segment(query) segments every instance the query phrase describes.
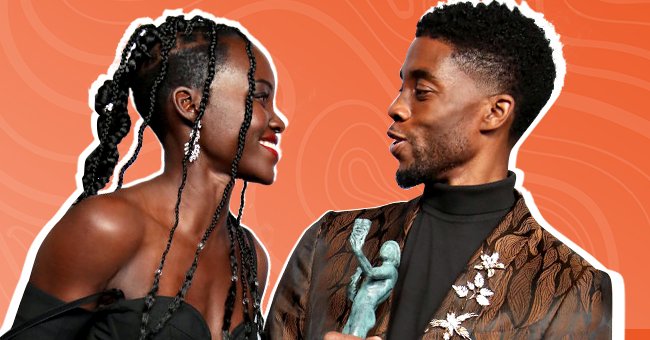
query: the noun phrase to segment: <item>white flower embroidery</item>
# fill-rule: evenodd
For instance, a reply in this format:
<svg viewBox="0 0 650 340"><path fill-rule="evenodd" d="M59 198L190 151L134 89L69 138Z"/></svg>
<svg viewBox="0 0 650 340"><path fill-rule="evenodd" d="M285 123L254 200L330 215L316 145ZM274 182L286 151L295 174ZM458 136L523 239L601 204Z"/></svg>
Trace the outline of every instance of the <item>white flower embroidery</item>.
<svg viewBox="0 0 650 340"><path fill-rule="evenodd" d="M475 299L478 304L482 306L487 306L491 303L488 298L495 294L487 287L486 280L480 272L477 272L473 282L467 281L467 286L459 285L461 286L451 285L459 298ZM466 313L456 317L455 313L447 313L447 320L441 320L435 319L430 321L429 326L425 331L426 334L431 328L439 327L445 329L444 339L448 340L456 334L465 339L471 340L469 332L466 328L461 326L462 322L470 318L479 316L474 313ZM493 277L496 269L505 269L505 264L498 262L499 254L495 252L491 255L485 254L480 254L481 263L474 266L475 269L487 271L487 278Z"/></svg>
<svg viewBox="0 0 650 340"><path fill-rule="evenodd" d="M452 285L452 287L455 291L458 296L462 298L467 297L471 290L472 294L468 299L475 299L479 305L486 306L490 304L488 298L494 294L488 287L483 287L485 283L483 276L479 273L477 273L474 279L474 282L467 282L467 286L460 286Z"/></svg>
<svg viewBox="0 0 650 340"><path fill-rule="evenodd" d="M469 291L467 286L460 286L452 285L452 287L456 292L457 295L462 298L467 296ZM468 283L469 285L469 282Z"/></svg>
<svg viewBox="0 0 650 340"><path fill-rule="evenodd" d="M458 334L465 339L471 339L468 330L464 327L461 326L461 323L469 318L479 316L474 313L467 313L460 315L456 317L455 313L447 313L447 318L442 320L435 319L429 322L430 327L440 327L446 329L446 330L443 336L445 340L449 340L454 334Z"/></svg>
<svg viewBox="0 0 650 340"><path fill-rule="evenodd" d="M505 267L503 263L498 263L499 255L496 251L493 255L483 254L480 257L482 262L479 264L474 266L475 269L486 270L488 278L492 277L495 273L495 269L504 269Z"/></svg>
<svg viewBox="0 0 650 340"><path fill-rule="evenodd" d="M487 288L481 288L478 295L476 295L476 299L477 303L483 306L487 306L490 302L489 303L488 297L493 295L494 293L490 290Z"/></svg>

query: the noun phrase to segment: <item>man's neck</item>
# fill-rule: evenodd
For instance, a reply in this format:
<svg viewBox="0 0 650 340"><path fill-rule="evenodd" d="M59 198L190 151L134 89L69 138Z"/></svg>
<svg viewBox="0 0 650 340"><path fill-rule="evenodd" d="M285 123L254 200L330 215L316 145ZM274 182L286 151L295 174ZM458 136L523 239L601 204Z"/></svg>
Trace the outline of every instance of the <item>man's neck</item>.
<svg viewBox="0 0 650 340"><path fill-rule="evenodd" d="M469 215L480 214L510 208L514 203L515 198L514 189L516 178L514 173L509 172L505 178L493 182L476 185L451 185L444 183L437 182L425 184L425 189L421 201L425 209L434 209L441 212L451 214Z"/></svg>

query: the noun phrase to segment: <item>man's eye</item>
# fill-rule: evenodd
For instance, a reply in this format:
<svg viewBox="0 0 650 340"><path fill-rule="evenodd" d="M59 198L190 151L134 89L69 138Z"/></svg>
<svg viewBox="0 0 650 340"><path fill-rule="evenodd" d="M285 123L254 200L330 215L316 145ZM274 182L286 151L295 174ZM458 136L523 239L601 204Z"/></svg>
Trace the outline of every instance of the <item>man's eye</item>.
<svg viewBox="0 0 650 340"><path fill-rule="evenodd" d="M416 88L415 91L415 95L418 97L424 97L431 92L432 92L431 90L419 89Z"/></svg>

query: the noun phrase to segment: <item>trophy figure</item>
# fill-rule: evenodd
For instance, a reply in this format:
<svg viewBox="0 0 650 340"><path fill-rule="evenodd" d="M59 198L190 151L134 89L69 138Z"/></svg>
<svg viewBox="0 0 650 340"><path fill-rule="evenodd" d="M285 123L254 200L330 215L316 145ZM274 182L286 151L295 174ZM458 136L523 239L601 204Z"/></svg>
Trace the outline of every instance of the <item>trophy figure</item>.
<svg viewBox="0 0 650 340"><path fill-rule="evenodd" d="M374 326L376 321L375 312L378 306L388 298L397 280L400 260L400 249L397 242L390 240L385 242L380 249L380 258L382 262L380 266L373 267L361 250L372 221L365 219L356 219L350 237L350 243L353 251L359 262L356 272L352 275L348 290L348 297L352 302L351 312L343 329L343 333L365 338L369 330Z"/></svg>

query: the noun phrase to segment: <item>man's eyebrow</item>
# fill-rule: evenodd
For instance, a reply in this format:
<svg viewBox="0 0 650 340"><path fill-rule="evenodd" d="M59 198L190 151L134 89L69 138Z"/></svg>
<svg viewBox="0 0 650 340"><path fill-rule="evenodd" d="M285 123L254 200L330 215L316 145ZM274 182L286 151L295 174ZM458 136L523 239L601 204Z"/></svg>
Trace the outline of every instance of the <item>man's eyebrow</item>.
<svg viewBox="0 0 650 340"><path fill-rule="evenodd" d="M429 71L425 69L417 69L409 71L409 74L410 78L414 78L416 80L420 79L424 79L430 81L434 83L439 84L439 82L437 78ZM402 80L404 79L403 71L401 70L400 69L399 75Z"/></svg>
<svg viewBox="0 0 650 340"><path fill-rule="evenodd" d="M269 81L265 79L257 79L254 81L263 83L265 84L271 88L271 89L275 89L274 88L273 84Z"/></svg>
<svg viewBox="0 0 650 340"><path fill-rule="evenodd" d="M425 69L416 69L411 71L410 72L410 77L417 79L424 79L433 82L437 84L439 83L438 79L429 71Z"/></svg>

